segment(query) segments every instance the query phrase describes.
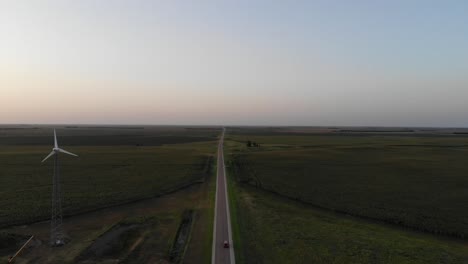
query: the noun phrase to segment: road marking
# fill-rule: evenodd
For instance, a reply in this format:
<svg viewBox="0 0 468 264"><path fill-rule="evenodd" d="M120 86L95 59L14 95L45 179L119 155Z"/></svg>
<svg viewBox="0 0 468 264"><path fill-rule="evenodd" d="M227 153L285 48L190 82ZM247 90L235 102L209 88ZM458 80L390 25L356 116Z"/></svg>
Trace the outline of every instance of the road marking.
<svg viewBox="0 0 468 264"><path fill-rule="evenodd" d="M213 237L212 254L212 264L223 264L221 263L216 263L217 238L217 231L216 233L217 225L218 199L219 187L218 189L218 179L220 176L219 171L220 173L220 166L222 166L222 171L224 183L224 186L219 188L224 187L226 204L227 229L230 248L229 246L229 263L235 264L235 258L233 245L231 225L230 212L226 173L224 159L224 138L225 130L223 127L223 132L218 145L218 149L217 156L218 160L216 178L215 210L214 225Z"/></svg>

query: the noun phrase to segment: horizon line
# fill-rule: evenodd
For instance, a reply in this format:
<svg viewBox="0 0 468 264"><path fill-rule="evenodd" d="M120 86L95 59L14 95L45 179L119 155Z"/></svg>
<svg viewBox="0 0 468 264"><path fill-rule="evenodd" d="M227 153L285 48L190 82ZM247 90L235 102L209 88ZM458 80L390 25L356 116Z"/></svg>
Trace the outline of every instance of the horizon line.
<svg viewBox="0 0 468 264"><path fill-rule="evenodd" d="M145 126L150 126L183 127L289 127L312 128L361 128L359 127L366 128L419 128L428 129L432 128L455 129L468 129L468 126L399 126L371 125L279 125L256 125L234 124L227 125L213 124L150 124L146 123L138 124L112 123L0 123L0 126L123 126L121 127L128 126L132 127Z"/></svg>

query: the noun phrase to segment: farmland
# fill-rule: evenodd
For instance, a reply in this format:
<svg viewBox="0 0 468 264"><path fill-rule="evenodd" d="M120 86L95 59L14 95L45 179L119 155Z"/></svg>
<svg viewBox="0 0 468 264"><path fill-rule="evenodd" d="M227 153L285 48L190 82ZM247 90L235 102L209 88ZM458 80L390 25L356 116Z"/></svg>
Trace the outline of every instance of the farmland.
<svg viewBox="0 0 468 264"><path fill-rule="evenodd" d="M327 209L379 220L434 233L450 235L462 238L468 236L468 211L464 209L468 200L468 183L466 161L468 154L468 137L416 136L358 135L303 134L277 135L231 135L232 161L240 180L249 184ZM260 148L246 148L244 142L248 139L260 143Z"/></svg>
<svg viewBox="0 0 468 264"><path fill-rule="evenodd" d="M463 264L468 262L468 244L435 237L429 234L414 232L367 221L357 218L334 213L314 208L306 204L282 197L250 186L231 183L231 191L235 206L236 217L233 227L237 263L305 263L327 264L332 263L339 264L356 263L365 264L369 263L436 264Z"/></svg>
<svg viewBox="0 0 468 264"><path fill-rule="evenodd" d="M415 259L424 263L465 263L467 259L465 238L468 234L468 213L465 208L468 201L468 171L465 160L468 155L468 138L458 133L434 131L411 132L407 130L373 132L336 132L332 129L307 130L260 128L230 128L226 137L226 151L229 173L234 187L232 200L237 224L238 257L246 263L282 263L287 259L299 258L293 263L302 263L302 256L310 263L417 263Z"/></svg>
<svg viewBox="0 0 468 264"><path fill-rule="evenodd" d="M466 263L468 259L467 228L465 204L468 200L468 185L464 160L468 153L468 138L463 131L422 132L406 129L374 131L346 129L339 130L275 129L229 128L226 135L225 150L235 253L237 263ZM38 237L17 263L52 263L63 260L72 263L120 262L127 263L161 262L206 263L211 260L214 197L215 189L214 174L216 145L220 130L214 128L148 127L60 127L57 132L59 144L80 157L60 156L66 233L72 239L65 247L53 248L48 247L49 222L40 222L50 217L51 186L53 162L39 163L53 145L51 127L26 127L0 128L0 198L0 259L4 259L32 234ZM188 242L178 246L177 241ZM186 237L178 240L180 233Z"/></svg>
<svg viewBox="0 0 468 264"><path fill-rule="evenodd" d="M58 129L59 144L72 152L79 154L78 158L60 156L61 171L64 196L63 206L65 216L118 204L161 195L196 182L202 182L211 169L218 131L209 128L205 129L163 128L120 129L116 128L73 128ZM41 159L49 152L53 144L52 130L43 127L39 128L5 129L4 126L0 136L0 143L4 143L0 149L0 225L5 226L13 224L26 223L49 218L50 204L53 162L40 163ZM18 143L22 139L29 144L12 145L12 141Z"/></svg>
<svg viewBox="0 0 468 264"><path fill-rule="evenodd" d="M53 132L51 127L37 126L0 126L0 225L4 227L0 231L0 254L2 260L17 249L29 236L34 235L33 246L27 249L19 259L17 263L54 263L58 261L85 263L122 261L126 263L167 262L174 258L181 260L186 250L189 256L201 260L189 263L201 263L211 257L211 236L214 196L214 156L220 130L216 128L200 127L97 127L57 126L59 146L79 155L79 157L59 156L62 182L65 233L71 239L66 246L52 249L48 245L50 222L39 222L50 218L50 205L53 162L40 163L43 157L49 153L53 144ZM187 229L193 240L178 248L174 247L179 228L187 220L190 224ZM192 212L189 219L186 212Z"/></svg>

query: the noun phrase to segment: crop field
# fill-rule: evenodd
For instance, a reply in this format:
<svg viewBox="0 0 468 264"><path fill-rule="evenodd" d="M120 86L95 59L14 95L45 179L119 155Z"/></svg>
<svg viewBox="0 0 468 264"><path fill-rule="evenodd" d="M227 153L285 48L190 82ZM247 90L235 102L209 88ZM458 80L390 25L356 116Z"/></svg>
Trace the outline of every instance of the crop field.
<svg viewBox="0 0 468 264"><path fill-rule="evenodd" d="M59 157L63 194L64 198L63 207L65 216L119 204L146 198L155 197L197 182L203 182L211 170L219 130L211 128L153 127L58 127L57 133L60 146L69 151L78 154L77 158L64 155ZM50 152L53 144L53 132L51 128L26 126L22 127L0 126L0 226L34 222L49 218L52 186L53 159L41 164L41 160Z"/></svg>
<svg viewBox="0 0 468 264"><path fill-rule="evenodd" d="M241 185L231 180L230 187L230 194L234 220L233 224L234 244L236 251L236 263L290 263L341 264L356 263L365 264L369 263L434 264L461 264L468 263L468 244L436 237L430 234L405 230L391 226L375 223L350 216L346 216L315 208L309 205L289 199L261 190L249 185Z"/></svg>
<svg viewBox="0 0 468 264"><path fill-rule="evenodd" d="M143 146L158 146L166 144L176 144L194 142L201 142L213 140L219 134L220 128L200 127L185 127L163 126L46 126L34 126L30 125L20 126L12 126L0 125L0 145L5 146L10 145L14 146L25 145L29 146L34 145L43 145L50 146L53 142L53 128L56 128L60 139L60 143L64 146L111 146L120 145Z"/></svg>
<svg viewBox="0 0 468 264"><path fill-rule="evenodd" d="M377 220L418 230L461 238L468 238L468 175L468 136L461 134L446 134L435 132L428 132L420 134L402 133L398 134L372 133L338 133L326 132L314 133L261 130L254 131L237 129L228 134L226 145L230 152L230 168L235 177L241 182L322 208L365 218ZM247 140L258 143L259 147L246 147Z"/></svg>

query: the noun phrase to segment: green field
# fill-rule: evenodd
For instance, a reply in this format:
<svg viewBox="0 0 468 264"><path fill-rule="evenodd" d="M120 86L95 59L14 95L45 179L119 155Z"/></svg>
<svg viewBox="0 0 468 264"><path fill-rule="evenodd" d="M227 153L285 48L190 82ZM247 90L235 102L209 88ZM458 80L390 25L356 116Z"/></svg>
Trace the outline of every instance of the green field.
<svg viewBox="0 0 468 264"><path fill-rule="evenodd" d="M312 132L301 129L231 129L226 132L225 153L229 182L234 243L237 263L468 263L468 214L466 207L468 200L468 170L463 160L468 156L468 135L412 134L407 132L353 133ZM200 127L59 127L58 134L60 146L80 157L60 156L65 215L93 212L66 218L65 227L72 240L66 246L56 250L47 246L49 224L36 221L49 219L53 162L39 163L50 152L53 142L51 127L0 127L0 223L4 238L0 235L0 243L11 244L8 236L15 234L18 245L9 246L0 253L4 258L19 246L19 242L34 234L43 243L23 255L18 263L53 263L57 260L107 261L148 262L169 261L175 239L184 211L194 211L184 263L208 263L211 259L211 247L215 182L213 177L219 129ZM122 233L122 239L113 240L110 253L100 257L94 255L107 245L106 238L121 228L135 228L135 234ZM27 226L11 226L19 223L34 223ZM260 146L247 147L248 140Z"/></svg>
<svg viewBox="0 0 468 264"><path fill-rule="evenodd" d="M60 155L60 166L64 199L63 206L65 216L137 200L161 195L196 182L201 182L210 173L219 130L208 128L154 127L133 128L129 127L118 128L114 127L61 127L57 130L60 147L77 154L78 158ZM0 132L0 226L32 222L49 218L52 182L53 161L49 160L44 165L40 162L51 150L53 143L53 132L51 128L43 127L8 127L2 126Z"/></svg>
<svg viewBox="0 0 468 264"><path fill-rule="evenodd" d="M119 145L142 146L159 146L167 144L175 144L210 141L217 137L219 133L219 128L199 127L150 126L67 126L10 126L0 125L0 146L17 146L22 145L31 146L44 145L48 146L53 144L52 129L56 127L60 142L64 146L112 146Z"/></svg>
<svg viewBox="0 0 468 264"><path fill-rule="evenodd" d="M367 221L357 218L334 213L314 208L308 205L291 200L272 193L263 191L248 185L240 185L232 180L230 190L233 215L234 242L237 263L267 263L271 264L289 263L342 264L355 263L364 264L368 263L437 264L458 264L468 263L468 244L434 237L430 234L418 233Z"/></svg>
<svg viewBox="0 0 468 264"><path fill-rule="evenodd" d="M247 133L243 135L238 131L228 137L227 147L232 151L231 164L233 171L242 182L320 207L339 212L382 221L419 230L463 238L468 236L468 211L466 207L468 200L468 169L466 162L468 155L468 137L454 136L442 136L427 134L423 136L401 135L367 135L295 133ZM245 143L248 139L261 145L257 148L247 148Z"/></svg>

